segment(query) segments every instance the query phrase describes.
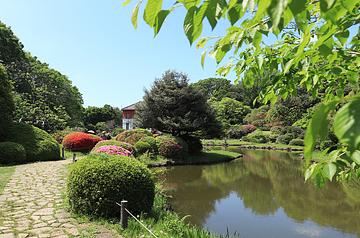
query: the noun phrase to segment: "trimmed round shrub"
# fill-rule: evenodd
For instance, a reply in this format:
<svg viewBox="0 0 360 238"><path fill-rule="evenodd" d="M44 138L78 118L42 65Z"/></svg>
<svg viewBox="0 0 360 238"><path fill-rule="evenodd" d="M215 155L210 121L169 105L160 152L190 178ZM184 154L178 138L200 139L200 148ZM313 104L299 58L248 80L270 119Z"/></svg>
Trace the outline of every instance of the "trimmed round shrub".
<svg viewBox="0 0 360 238"><path fill-rule="evenodd" d="M0 164L4 164L21 163L25 162L26 158L26 153L25 148L21 145L17 143L11 142L0 142Z"/></svg>
<svg viewBox="0 0 360 238"><path fill-rule="evenodd" d="M183 158L184 156L188 151L188 147L186 143L183 139L176 137L168 135L164 135L162 136L158 136L156 139L158 146L158 152L160 155L165 157L174 159Z"/></svg>
<svg viewBox="0 0 360 238"><path fill-rule="evenodd" d="M139 214L142 212L149 212L153 204L155 192L155 186L153 177L151 171L143 164L139 161L122 156L113 156L102 154L92 154L74 163L70 168L67 184L67 188L70 206L72 210L80 214L85 214L94 215L100 217L119 217L119 207L116 202L120 203L121 200L128 200L128 209L134 214Z"/></svg>
<svg viewBox="0 0 360 238"><path fill-rule="evenodd" d="M242 138L245 142L246 141L254 143L266 143L270 141L270 136L273 134L269 131L262 131L259 130L255 131Z"/></svg>
<svg viewBox="0 0 360 238"><path fill-rule="evenodd" d="M139 129L128 130L123 132L116 136L116 140L119 141L121 141L129 143L133 145L137 142L143 138L147 136L151 136L152 135L151 132L148 131L144 129L141 129L137 128Z"/></svg>
<svg viewBox="0 0 360 238"><path fill-rule="evenodd" d="M276 143L285 144L289 144L289 143L293 138L294 137L290 134L284 134L286 135L281 135L277 138Z"/></svg>
<svg viewBox="0 0 360 238"><path fill-rule="evenodd" d="M94 150L94 153L104 153L110 155L116 155L129 156L133 155L131 154L133 153L127 150L122 147L114 145L104 145L106 146L101 146Z"/></svg>
<svg viewBox="0 0 360 238"><path fill-rule="evenodd" d="M283 127L279 126L274 126L270 128L270 131L274 133L281 134L283 129Z"/></svg>
<svg viewBox="0 0 360 238"><path fill-rule="evenodd" d="M183 136L182 139L187 143L188 149L188 153L191 154L197 154L201 152L203 148L203 146L200 139L197 137L186 135L188 136Z"/></svg>
<svg viewBox="0 0 360 238"><path fill-rule="evenodd" d="M118 146L123 148L129 151L133 154L135 150L134 146L128 143L114 140L102 140L97 143L92 150L92 152L93 152L100 147L110 145Z"/></svg>
<svg viewBox="0 0 360 238"><path fill-rule="evenodd" d="M300 146L304 146L304 140L303 139L295 138L296 139L292 139L289 143L289 145Z"/></svg>
<svg viewBox="0 0 360 238"><path fill-rule="evenodd" d="M229 138L238 139L239 139L248 134L251 133L256 130L256 126L255 126L251 124L246 124L248 125L235 125L230 127L227 131L227 135Z"/></svg>
<svg viewBox="0 0 360 238"><path fill-rule="evenodd" d="M139 141L134 145L137 156L138 155L140 155L146 153L146 152L150 152L151 150L151 145L148 143L143 141Z"/></svg>
<svg viewBox="0 0 360 238"><path fill-rule="evenodd" d="M29 125L22 123L13 123L10 128L8 135L8 140L22 145L25 149L26 153L26 162L39 161L43 161L56 160L60 159L60 146L52 136L43 130L34 126Z"/></svg>
<svg viewBox="0 0 360 238"><path fill-rule="evenodd" d="M145 142L149 144L151 148L150 151L151 152L153 153L157 153L158 149L158 146L156 140L153 136L147 136L145 137L140 140L141 142Z"/></svg>
<svg viewBox="0 0 360 238"><path fill-rule="evenodd" d="M62 143L65 149L71 150L72 151L89 152L98 142L102 140L101 138L95 135L90 134L82 132L74 132L65 136Z"/></svg>

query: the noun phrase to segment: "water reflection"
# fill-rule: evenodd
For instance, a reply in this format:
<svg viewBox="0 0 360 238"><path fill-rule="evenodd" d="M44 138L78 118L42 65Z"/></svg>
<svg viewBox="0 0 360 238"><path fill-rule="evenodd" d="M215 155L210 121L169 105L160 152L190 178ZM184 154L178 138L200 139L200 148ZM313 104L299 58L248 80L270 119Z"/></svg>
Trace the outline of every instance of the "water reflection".
<svg viewBox="0 0 360 238"><path fill-rule="evenodd" d="M249 151L244 151L244 158L230 163L207 166L185 166L170 168L166 173L166 183L173 196L172 203L175 210L184 215L190 214L190 222L197 225L206 227L210 230L223 234L228 227L231 232L239 231L242 237L360 237L360 182L355 181L345 184L329 183L326 187L321 189L317 188L310 183L304 183L302 168L302 161L298 159L298 155L284 152L264 151Z"/></svg>

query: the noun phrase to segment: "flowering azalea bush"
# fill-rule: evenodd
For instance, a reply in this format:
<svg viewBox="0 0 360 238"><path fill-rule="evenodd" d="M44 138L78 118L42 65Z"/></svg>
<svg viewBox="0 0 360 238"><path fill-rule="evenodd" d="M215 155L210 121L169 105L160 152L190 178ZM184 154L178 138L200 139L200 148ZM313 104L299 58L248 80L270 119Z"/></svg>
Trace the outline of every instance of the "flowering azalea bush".
<svg viewBox="0 0 360 238"><path fill-rule="evenodd" d="M102 146L98 147L95 151L97 153L104 153L110 155L116 155L129 156L133 155L131 154L133 153L128 150L119 146L113 145L105 145L107 146Z"/></svg>
<svg viewBox="0 0 360 238"><path fill-rule="evenodd" d="M141 129L137 128L139 129L128 130L123 132L118 135L117 134L116 140L119 141L130 143L130 144L135 145L135 143L147 136L152 136L151 132L148 131L144 129Z"/></svg>
<svg viewBox="0 0 360 238"><path fill-rule="evenodd" d="M90 134L82 132L74 132L65 136L62 143L65 149L67 149L73 151L78 151L87 152L91 150L98 142L102 140L101 138L95 135Z"/></svg>
<svg viewBox="0 0 360 238"><path fill-rule="evenodd" d="M128 143L120 141L112 140L103 140L99 142L98 142L92 150L92 152L95 152L99 147L112 145L113 146L118 146L123 148L131 152L131 154L133 154L135 150L134 146Z"/></svg>
<svg viewBox="0 0 360 238"><path fill-rule="evenodd" d="M251 124L247 124L245 125L235 125L230 127L227 132L227 136L230 138L237 139L239 139L246 135L255 131L257 127Z"/></svg>
<svg viewBox="0 0 360 238"><path fill-rule="evenodd" d="M158 146L158 151L159 155L164 156L164 157L173 159L182 158L188 151L188 145L180 138L169 135L163 135L165 136L160 136L156 138L156 139Z"/></svg>

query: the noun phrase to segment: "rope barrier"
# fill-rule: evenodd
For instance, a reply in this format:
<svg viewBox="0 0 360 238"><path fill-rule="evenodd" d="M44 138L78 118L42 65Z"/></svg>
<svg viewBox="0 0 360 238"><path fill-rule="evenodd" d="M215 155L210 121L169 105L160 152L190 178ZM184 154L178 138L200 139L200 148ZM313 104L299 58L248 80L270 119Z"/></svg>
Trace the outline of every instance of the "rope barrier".
<svg viewBox="0 0 360 238"><path fill-rule="evenodd" d="M125 211L131 216L139 223L140 223L140 225L144 227L153 237L158 238L154 233L143 224L140 220L135 217L137 216L135 216L126 208L125 207ZM117 205L121 207L121 204L120 204L116 202Z"/></svg>

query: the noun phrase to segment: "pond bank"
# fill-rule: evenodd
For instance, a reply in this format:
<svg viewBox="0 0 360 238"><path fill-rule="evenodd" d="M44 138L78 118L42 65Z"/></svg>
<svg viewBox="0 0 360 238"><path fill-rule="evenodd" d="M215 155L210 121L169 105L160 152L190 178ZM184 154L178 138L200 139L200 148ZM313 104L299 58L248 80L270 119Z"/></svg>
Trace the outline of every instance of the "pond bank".
<svg viewBox="0 0 360 238"><path fill-rule="evenodd" d="M219 146L224 147L235 146L243 149L260 150L275 150L292 152L293 151L303 151L303 147L301 146L283 145L285 144L268 143L264 144L260 143L255 143L247 142L239 140L203 140L203 145L209 147L214 147Z"/></svg>
<svg viewBox="0 0 360 238"><path fill-rule="evenodd" d="M151 162L146 163L149 168L158 167L174 166L183 165L201 165L214 164L228 162L242 157L242 154L235 152L226 151L222 150L212 150L210 151L204 151L199 154L195 155L190 155L186 158L181 160L168 160L160 162Z"/></svg>

